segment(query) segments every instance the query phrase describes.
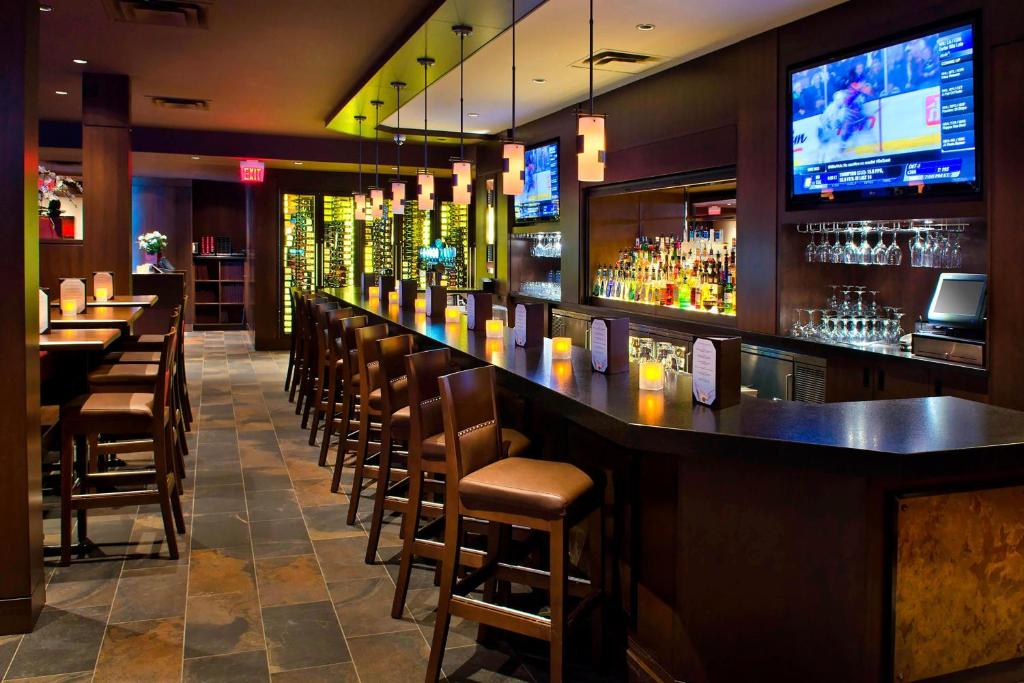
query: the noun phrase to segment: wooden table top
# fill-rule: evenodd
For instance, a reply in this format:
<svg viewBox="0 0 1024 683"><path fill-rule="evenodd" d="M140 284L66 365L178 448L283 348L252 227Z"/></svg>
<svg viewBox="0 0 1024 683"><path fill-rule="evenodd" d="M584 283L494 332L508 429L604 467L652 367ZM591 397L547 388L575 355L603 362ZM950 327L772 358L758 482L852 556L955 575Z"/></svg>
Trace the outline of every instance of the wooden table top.
<svg viewBox="0 0 1024 683"><path fill-rule="evenodd" d="M158 300L158 295L116 295L105 302L97 302L93 296L87 299L87 307L103 306L118 307L125 307L138 306L146 308L154 306Z"/></svg>
<svg viewBox="0 0 1024 683"><path fill-rule="evenodd" d="M121 332L115 328L79 328L77 329L52 329L49 333L40 335L40 350L51 351L97 351L105 349L120 336Z"/></svg>
<svg viewBox="0 0 1024 683"><path fill-rule="evenodd" d="M65 317L59 309L51 314L51 326L59 328L72 328L119 327L131 324L141 316L144 308L137 306L120 306L98 305L87 307L85 312L72 317Z"/></svg>

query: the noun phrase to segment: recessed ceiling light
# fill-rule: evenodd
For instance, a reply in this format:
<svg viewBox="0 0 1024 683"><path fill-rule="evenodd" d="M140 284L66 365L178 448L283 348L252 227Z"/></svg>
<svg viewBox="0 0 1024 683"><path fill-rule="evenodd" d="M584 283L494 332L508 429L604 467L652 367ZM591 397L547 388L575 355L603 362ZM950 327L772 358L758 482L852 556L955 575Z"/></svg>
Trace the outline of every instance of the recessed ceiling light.
<svg viewBox="0 0 1024 683"><path fill-rule="evenodd" d="M642 31L652 31L657 27L651 23L641 23L636 25L636 29Z"/></svg>
<svg viewBox="0 0 1024 683"><path fill-rule="evenodd" d="M538 78L533 78L532 81L535 84L544 84L547 82L546 78L536 77Z"/></svg>
<svg viewBox="0 0 1024 683"><path fill-rule="evenodd" d="M69 95L68 91L60 90L55 90L55 94L63 96Z"/></svg>
<svg viewBox="0 0 1024 683"><path fill-rule="evenodd" d="M83 65L87 64L89 62L87 60L79 58L75 58L71 61L76 64Z"/></svg>
<svg viewBox="0 0 1024 683"><path fill-rule="evenodd" d="M193 155L191 158L193 160L198 160L202 157Z"/></svg>
<svg viewBox="0 0 1024 683"><path fill-rule="evenodd" d="M50 5L46 4L40 4L38 9L42 12L46 12L47 13L52 12L54 8Z"/></svg>
<svg viewBox="0 0 1024 683"><path fill-rule="evenodd" d="M303 162L301 161L294 161L293 164L299 166L303 165Z"/></svg>
<svg viewBox="0 0 1024 683"><path fill-rule="evenodd" d="M477 118L481 115L480 114L476 112L469 112L468 114L467 112L467 117L472 118Z"/></svg>

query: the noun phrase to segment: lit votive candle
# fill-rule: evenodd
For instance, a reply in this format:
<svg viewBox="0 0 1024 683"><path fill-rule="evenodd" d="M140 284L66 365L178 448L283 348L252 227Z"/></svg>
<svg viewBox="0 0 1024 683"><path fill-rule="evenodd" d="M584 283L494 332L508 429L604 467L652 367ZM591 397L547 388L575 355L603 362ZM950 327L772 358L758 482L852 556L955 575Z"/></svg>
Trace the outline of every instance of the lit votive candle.
<svg viewBox="0 0 1024 683"><path fill-rule="evenodd" d="M368 297L371 301L375 301L379 300L379 296L380 292L379 286L368 286Z"/></svg>
<svg viewBox="0 0 1024 683"><path fill-rule="evenodd" d="M447 306L445 310L445 319L446 323L456 323L460 322L461 318L461 313L460 309L456 306Z"/></svg>
<svg viewBox="0 0 1024 683"><path fill-rule="evenodd" d="M664 367L662 363L657 361L641 361L640 366L639 388L642 390L661 391L664 387Z"/></svg>
<svg viewBox="0 0 1024 683"><path fill-rule="evenodd" d="M60 305L62 314L65 317L71 318L77 316L78 308L77 303L72 300L63 300Z"/></svg>
<svg viewBox="0 0 1024 683"><path fill-rule="evenodd" d="M388 294L388 300L389 306L397 306L399 303L399 296L397 291L390 291Z"/></svg>
<svg viewBox="0 0 1024 683"><path fill-rule="evenodd" d="M487 339L503 339L503 334L504 322L499 319L489 319L485 321L485 334Z"/></svg>
<svg viewBox="0 0 1024 683"><path fill-rule="evenodd" d="M426 300L423 298L417 298L414 302L414 311L417 315L421 314L425 314L426 308Z"/></svg>
<svg viewBox="0 0 1024 683"><path fill-rule="evenodd" d="M571 339L566 337L553 337L551 340L551 357L554 359L570 359L571 357L572 348Z"/></svg>
<svg viewBox="0 0 1024 683"><path fill-rule="evenodd" d="M107 287L98 287L95 291L95 300L105 302L109 300L109 293Z"/></svg>

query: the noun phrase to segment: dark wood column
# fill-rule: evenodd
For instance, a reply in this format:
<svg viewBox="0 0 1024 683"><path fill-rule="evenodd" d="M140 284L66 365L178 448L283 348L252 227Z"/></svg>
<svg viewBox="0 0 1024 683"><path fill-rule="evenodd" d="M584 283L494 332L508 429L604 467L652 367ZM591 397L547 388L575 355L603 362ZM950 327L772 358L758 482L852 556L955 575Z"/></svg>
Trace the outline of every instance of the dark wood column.
<svg viewBox="0 0 1024 683"><path fill-rule="evenodd" d="M4 324L0 326L0 354L4 369L4 389L0 396L0 520L0 546L5 553L0 565L0 635L31 631L44 601L42 546L38 331L38 223L36 200L38 153L37 76L38 66L39 8L35 0L17 0L6 4L0 30L0 113L0 239L5 247L0 250L0 280L4 293Z"/></svg>
<svg viewBox="0 0 1024 683"><path fill-rule="evenodd" d="M86 234L84 238L91 271L108 270L115 272L115 290L119 293L129 293L132 265L131 166L130 107L130 83L128 75L85 73L82 80L83 174Z"/></svg>

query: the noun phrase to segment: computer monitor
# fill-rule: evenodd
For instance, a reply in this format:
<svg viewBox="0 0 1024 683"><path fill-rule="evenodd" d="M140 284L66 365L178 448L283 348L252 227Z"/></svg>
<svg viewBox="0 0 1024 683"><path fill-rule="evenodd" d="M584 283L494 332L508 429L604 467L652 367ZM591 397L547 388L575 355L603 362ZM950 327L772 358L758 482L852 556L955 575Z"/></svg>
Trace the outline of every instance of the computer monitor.
<svg viewBox="0 0 1024 683"><path fill-rule="evenodd" d="M981 328L984 322L987 279L986 274L942 273L935 288L928 311L928 322L935 324L940 324L963 328Z"/></svg>

